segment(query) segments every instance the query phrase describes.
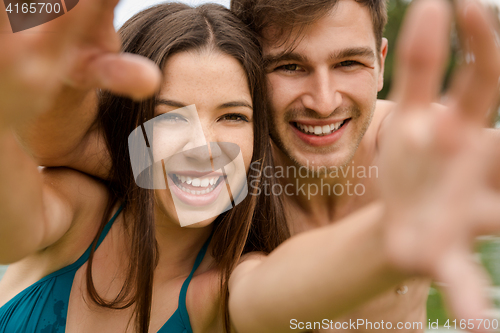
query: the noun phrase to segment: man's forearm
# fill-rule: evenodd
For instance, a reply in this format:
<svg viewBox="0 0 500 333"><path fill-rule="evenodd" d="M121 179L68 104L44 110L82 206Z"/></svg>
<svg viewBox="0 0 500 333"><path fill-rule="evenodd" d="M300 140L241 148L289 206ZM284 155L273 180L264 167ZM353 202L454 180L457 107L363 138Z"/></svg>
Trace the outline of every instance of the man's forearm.
<svg viewBox="0 0 500 333"><path fill-rule="evenodd" d="M252 332L282 332L289 331L291 318L301 321L320 321L324 318L335 318L408 277L397 270L390 264L384 244L383 233L383 205L374 204L335 224L296 236L281 245L253 270L245 275L231 291L231 315L239 333Z"/></svg>

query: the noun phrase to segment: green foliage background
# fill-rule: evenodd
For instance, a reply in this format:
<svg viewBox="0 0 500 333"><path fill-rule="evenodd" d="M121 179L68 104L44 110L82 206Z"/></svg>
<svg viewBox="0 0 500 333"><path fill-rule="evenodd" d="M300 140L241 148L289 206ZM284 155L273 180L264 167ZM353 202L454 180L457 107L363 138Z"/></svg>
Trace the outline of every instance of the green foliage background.
<svg viewBox="0 0 500 333"><path fill-rule="evenodd" d="M411 2L411 0L388 0L388 21L384 33L384 37L388 39L388 44L389 46L385 64L384 79L384 87L378 96L381 99L386 99L391 88L395 61L395 52L397 45L397 40L403 19L407 9ZM449 79L457 61L459 52L458 51L458 43L454 33L452 33L452 40L450 48L450 61L447 68L443 87L444 91L448 86Z"/></svg>
<svg viewBox="0 0 500 333"><path fill-rule="evenodd" d="M385 29L384 37L388 39L388 44L389 46L385 64L384 81L384 86L378 97L381 99L386 99L391 87L393 72L393 68L395 53L395 49L397 38L404 15L410 2L405 0L388 0L388 22Z"/></svg>
<svg viewBox="0 0 500 333"><path fill-rule="evenodd" d="M389 46L385 64L384 81L384 87L378 95L378 99L387 99L391 87L394 70L395 56L395 52L397 44L397 39L404 16L412 0L388 0L388 22L383 36L388 39L388 44ZM455 31L453 30L450 48L450 61L447 68L445 78L442 88L444 92L448 87L449 82L454 68L459 61L460 57L460 50L457 36ZM498 15L499 11L497 7L491 9ZM497 126L500 125L500 111L497 120Z"/></svg>

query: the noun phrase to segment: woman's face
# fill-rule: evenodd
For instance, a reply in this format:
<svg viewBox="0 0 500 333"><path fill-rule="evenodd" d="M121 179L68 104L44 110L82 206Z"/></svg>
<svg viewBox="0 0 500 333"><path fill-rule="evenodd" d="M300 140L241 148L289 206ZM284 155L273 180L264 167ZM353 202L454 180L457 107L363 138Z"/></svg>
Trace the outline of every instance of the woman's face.
<svg viewBox="0 0 500 333"><path fill-rule="evenodd" d="M232 202L236 204L244 198L247 189L246 174L251 161L253 149L253 105L245 71L238 61L232 57L216 51L194 51L175 54L168 59L164 69L164 80L155 110L155 117L145 129L148 137L153 139L149 142L155 163L154 172L154 182L157 212L171 220L179 222L181 226L194 225L200 227L211 223L218 215L232 207Z"/></svg>

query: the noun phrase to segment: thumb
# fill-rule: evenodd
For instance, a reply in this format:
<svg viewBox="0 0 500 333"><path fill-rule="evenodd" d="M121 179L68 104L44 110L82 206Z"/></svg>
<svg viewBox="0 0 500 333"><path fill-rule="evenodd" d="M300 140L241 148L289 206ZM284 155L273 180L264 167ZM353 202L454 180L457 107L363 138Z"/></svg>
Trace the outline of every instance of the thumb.
<svg viewBox="0 0 500 333"><path fill-rule="evenodd" d="M159 89L161 82L161 72L156 64L147 58L138 55L126 53L120 54L107 54L96 59L89 67L89 71L90 84L95 87L113 92L114 94L127 96L133 99L138 100L151 96Z"/></svg>

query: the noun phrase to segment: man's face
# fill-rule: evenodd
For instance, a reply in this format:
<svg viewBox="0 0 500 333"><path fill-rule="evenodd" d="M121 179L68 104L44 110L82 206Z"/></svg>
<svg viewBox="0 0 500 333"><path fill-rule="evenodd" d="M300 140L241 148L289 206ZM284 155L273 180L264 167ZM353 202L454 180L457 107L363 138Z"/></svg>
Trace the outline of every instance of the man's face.
<svg viewBox="0 0 500 333"><path fill-rule="evenodd" d="M302 30L300 35L293 31L290 40L295 42L291 51L288 43L264 43L263 48L270 91L270 103L272 116L271 136L280 149L293 161L299 165L320 166L342 166L350 162L371 120L375 107L377 92L383 88L383 65L387 49L386 41L383 42L380 54L377 54L376 44L371 17L369 10L352 0L341 0L328 14Z"/></svg>

